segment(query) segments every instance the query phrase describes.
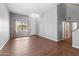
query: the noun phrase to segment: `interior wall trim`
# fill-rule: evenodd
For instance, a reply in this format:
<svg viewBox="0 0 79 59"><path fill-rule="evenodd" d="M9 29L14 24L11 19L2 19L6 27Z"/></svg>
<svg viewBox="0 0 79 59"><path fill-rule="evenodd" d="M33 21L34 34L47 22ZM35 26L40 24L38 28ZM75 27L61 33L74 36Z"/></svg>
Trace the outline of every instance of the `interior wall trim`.
<svg viewBox="0 0 79 59"><path fill-rule="evenodd" d="M9 37L0 48L1 51L2 49L6 44L9 40Z"/></svg>
<svg viewBox="0 0 79 59"><path fill-rule="evenodd" d="M72 45L73 48L75 48L79 49L79 46Z"/></svg>

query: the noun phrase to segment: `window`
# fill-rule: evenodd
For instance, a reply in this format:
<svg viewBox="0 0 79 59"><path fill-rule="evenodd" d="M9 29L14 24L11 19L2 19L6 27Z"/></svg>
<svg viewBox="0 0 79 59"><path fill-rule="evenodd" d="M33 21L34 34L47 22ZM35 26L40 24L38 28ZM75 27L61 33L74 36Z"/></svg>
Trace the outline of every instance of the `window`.
<svg viewBox="0 0 79 59"><path fill-rule="evenodd" d="M18 21L16 21L16 32L19 31L26 31L28 28L28 26L26 22Z"/></svg>

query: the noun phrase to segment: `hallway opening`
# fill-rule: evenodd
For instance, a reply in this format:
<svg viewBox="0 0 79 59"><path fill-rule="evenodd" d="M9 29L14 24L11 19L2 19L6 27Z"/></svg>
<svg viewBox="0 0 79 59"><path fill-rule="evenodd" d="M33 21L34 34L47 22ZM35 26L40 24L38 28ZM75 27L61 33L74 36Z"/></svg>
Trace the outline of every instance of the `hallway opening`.
<svg viewBox="0 0 79 59"><path fill-rule="evenodd" d="M62 24L62 35L63 33L62 38L68 42L70 42L70 40L72 44L72 33L72 32L76 31L78 28L79 30L78 25L79 22L73 21L63 21Z"/></svg>

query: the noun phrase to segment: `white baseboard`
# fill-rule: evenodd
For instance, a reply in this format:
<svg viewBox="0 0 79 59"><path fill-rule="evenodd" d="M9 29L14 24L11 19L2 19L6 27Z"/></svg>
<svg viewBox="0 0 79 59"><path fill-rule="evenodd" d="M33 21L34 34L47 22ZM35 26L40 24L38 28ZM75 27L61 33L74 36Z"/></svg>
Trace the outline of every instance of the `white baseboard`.
<svg viewBox="0 0 79 59"><path fill-rule="evenodd" d="M59 40L52 38L53 39L46 37L48 39L53 41L58 42Z"/></svg>
<svg viewBox="0 0 79 59"><path fill-rule="evenodd" d="M9 38L8 37L8 41L7 39L0 48L1 51L2 49L7 42L8 42Z"/></svg>
<svg viewBox="0 0 79 59"><path fill-rule="evenodd" d="M74 45L71 46L74 48L75 48L79 49L79 47Z"/></svg>
<svg viewBox="0 0 79 59"><path fill-rule="evenodd" d="M60 41L55 38L51 38L44 36L38 35L38 36L46 38L53 41L57 42Z"/></svg>

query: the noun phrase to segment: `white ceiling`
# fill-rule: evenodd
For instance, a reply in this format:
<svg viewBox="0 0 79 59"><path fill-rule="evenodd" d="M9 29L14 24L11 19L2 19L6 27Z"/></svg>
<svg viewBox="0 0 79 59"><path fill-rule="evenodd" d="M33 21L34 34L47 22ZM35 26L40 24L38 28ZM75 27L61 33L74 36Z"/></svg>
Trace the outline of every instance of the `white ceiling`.
<svg viewBox="0 0 79 59"><path fill-rule="evenodd" d="M11 12L20 14L29 15L27 14L38 13L39 14L44 13L51 10L49 9L52 9L53 5L57 5L57 3L7 3L7 6L10 11Z"/></svg>

